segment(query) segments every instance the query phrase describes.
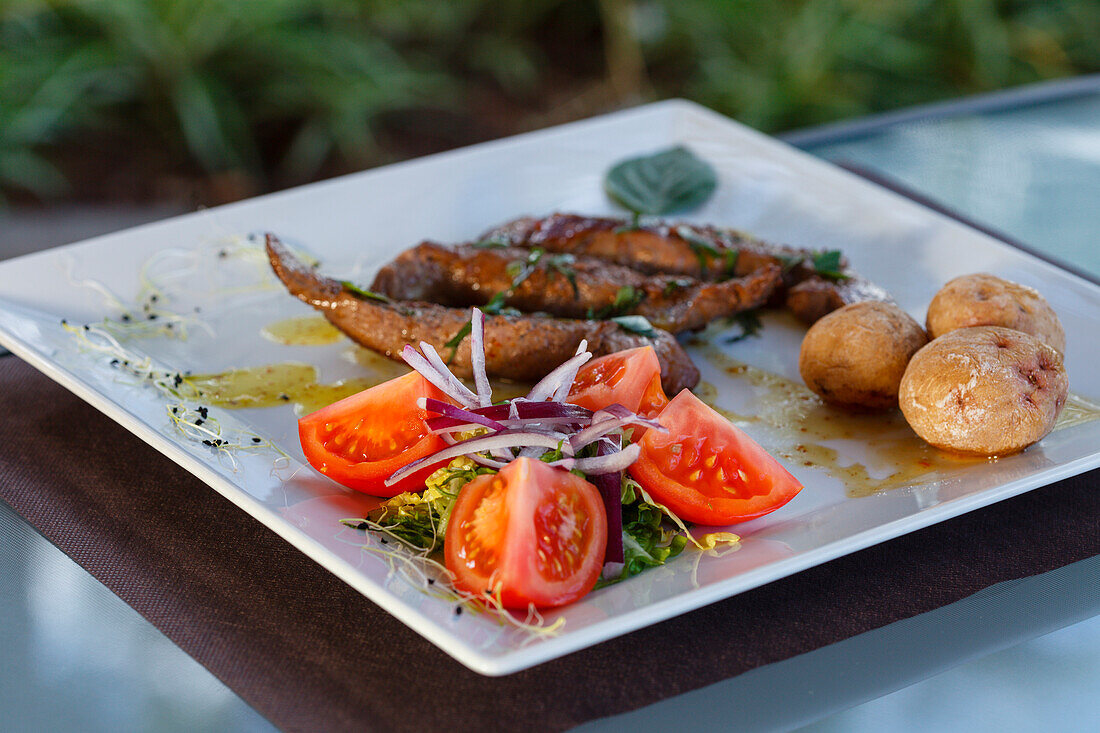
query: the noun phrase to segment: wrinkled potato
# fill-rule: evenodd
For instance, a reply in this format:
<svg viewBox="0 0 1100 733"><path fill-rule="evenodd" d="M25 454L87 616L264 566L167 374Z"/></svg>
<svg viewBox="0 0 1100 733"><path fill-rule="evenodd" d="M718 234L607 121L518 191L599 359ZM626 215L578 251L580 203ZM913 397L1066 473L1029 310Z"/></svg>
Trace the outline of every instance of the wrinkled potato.
<svg viewBox="0 0 1100 733"><path fill-rule="evenodd" d="M847 305L821 318L807 332L802 343L799 361L800 373L807 386L829 403L848 408L882 410L897 406L899 383L910 359L927 341L927 336L918 322L892 303L866 301Z"/></svg>
<svg viewBox="0 0 1100 733"><path fill-rule="evenodd" d="M1031 335L995 325L956 329L932 341L912 358L901 382L899 400L904 417L918 435L933 446L954 452L987 456L1002 456L1018 452L1039 440L1051 431L1067 397L1068 381L1060 352Z"/></svg>
<svg viewBox="0 0 1100 733"><path fill-rule="evenodd" d="M933 339L956 329L984 325L1001 326L1029 333L1062 353L1065 349L1065 333L1056 313L1042 296L1032 288L985 273L960 276L950 281L934 296L927 313L927 330Z"/></svg>

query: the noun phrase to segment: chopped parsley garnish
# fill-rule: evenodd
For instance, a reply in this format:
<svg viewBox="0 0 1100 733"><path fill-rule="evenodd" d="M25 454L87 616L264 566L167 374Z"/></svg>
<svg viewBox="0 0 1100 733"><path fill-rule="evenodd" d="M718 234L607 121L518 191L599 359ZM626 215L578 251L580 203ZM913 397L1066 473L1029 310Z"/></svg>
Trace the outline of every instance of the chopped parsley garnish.
<svg viewBox="0 0 1100 733"><path fill-rule="evenodd" d="M482 240L471 244L472 247L482 249L505 248L509 246L508 242L502 239L496 238L489 238L491 239Z"/></svg>
<svg viewBox="0 0 1100 733"><path fill-rule="evenodd" d="M621 328L629 332L644 336L650 338L655 338L659 335L656 330L648 320L644 316L638 315L629 315L610 318L609 320L617 324Z"/></svg>
<svg viewBox="0 0 1100 733"><path fill-rule="evenodd" d="M741 333L727 338L725 343L734 343L750 337L758 336L763 326L758 314L757 310L749 310L737 314L730 318L731 325L735 324L740 327Z"/></svg>
<svg viewBox="0 0 1100 733"><path fill-rule="evenodd" d="M365 299L373 300L384 303L388 303L392 302L390 298L384 295L363 288L349 281L341 281L341 286L358 297Z"/></svg>
<svg viewBox="0 0 1100 733"><path fill-rule="evenodd" d="M546 266L552 270L565 277L572 287L573 295L575 300L579 298L579 291L576 278L576 272L573 266L575 262L574 255L567 253L561 253L548 256L543 258Z"/></svg>
<svg viewBox="0 0 1100 733"><path fill-rule="evenodd" d="M512 261L507 266L506 271L513 278L510 286L506 290L495 293L481 309L485 315L519 315L519 311L505 306L506 301L515 291L533 272L546 252L540 248L533 248L525 259ZM446 363L452 362L457 352L457 347L472 330L472 322L468 319L456 334L444 344L444 349L452 349Z"/></svg>
<svg viewBox="0 0 1100 733"><path fill-rule="evenodd" d="M681 226L676 229L676 234L689 245L698 260L701 271L704 277L714 264L714 260L721 260L722 264L721 278L726 280L734 274L739 254L738 250L726 247L719 247L714 243L701 237L691 228L687 226Z"/></svg>
<svg viewBox="0 0 1100 733"><path fill-rule="evenodd" d="M626 314L635 309L645 298L647 294L642 290L628 284L619 288L616 293L613 303L596 311L590 310L587 316L591 319L604 320Z"/></svg>
<svg viewBox="0 0 1100 733"><path fill-rule="evenodd" d="M851 277L841 271L841 252L838 250L826 250L815 253L812 258L812 264L816 273L828 279L839 280L849 279Z"/></svg>

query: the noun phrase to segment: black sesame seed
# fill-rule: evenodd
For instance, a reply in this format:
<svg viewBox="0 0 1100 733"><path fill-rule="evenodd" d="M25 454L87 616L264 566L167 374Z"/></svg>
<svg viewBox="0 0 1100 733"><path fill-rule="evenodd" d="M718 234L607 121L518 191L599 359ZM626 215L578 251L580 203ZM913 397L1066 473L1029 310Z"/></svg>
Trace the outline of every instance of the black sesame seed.
<svg viewBox="0 0 1100 733"><path fill-rule="evenodd" d="M388 544L388 542L386 538L382 537L380 540L382 544Z"/></svg>
<svg viewBox="0 0 1100 733"><path fill-rule="evenodd" d="M201 442L205 445L209 446L213 446L213 443L209 439L205 439Z"/></svg>
<svg viewBox="0 0 1100 733"><path fill-rule="evenodd" d="M262 442L261 438L255 437L253 437L252 440L253 443L258 443Z"/></svg>
<svg viewBox="0 0 1100 733"><path fill-rule="evenodd" d="M459 616L462 614L462 610L463 610L461 606L456 606L454 613L455 616Z"/></svg>
<svg viewBox="0 0 1100 733"><path fill-rule="evenodd" d="M435 581L435 579L433 578L429 578L428 577L427 582L430 585L434 585Z"/></svg>
<svg viewBox="0 0 1100 733"><path fill-rule="evenodd" d="M131 320L131 316L128 314L123 314L120 319L124 322L128 322Z"/></svg>
<svg viewBox="0 0 1100 733"><path fill-rule="evenodd" d="M153 313L152 313L148 315L148 320L156 320L157 318L157 314Z"/></svg>
<svg viewBox="0 0 1100 733"><path fill-rule="evenodd" d="M201 416L205 420L208 416L208 408L204 406L197 407L197 411Z"/></svg>
<svg viewBox="0 0 1100 733"><path fill-rule="evenodd" d="M155 294L154 294L150 296L150 301L153 302L157 302L158 298L159 297Z"/></svg>
<svg viewBox="0 0 1100 733"><path fill-rule="evenodd" d="M204 420L200 418L194 421L194 425L199 426L203 425Z"/></svg>
<svg viewBox="0 0 1100 733"><path fill-rule="evenodd" d="M279 399L285 401L289 401L290 397L286 394L284 393L279 395Z"/></svg>
<svg viewBox="0 0 1100 733"><path fill-rule="evenodd" d="M111 366L116 366L120 363L119 359L115 358L110 361Z"/></svg>

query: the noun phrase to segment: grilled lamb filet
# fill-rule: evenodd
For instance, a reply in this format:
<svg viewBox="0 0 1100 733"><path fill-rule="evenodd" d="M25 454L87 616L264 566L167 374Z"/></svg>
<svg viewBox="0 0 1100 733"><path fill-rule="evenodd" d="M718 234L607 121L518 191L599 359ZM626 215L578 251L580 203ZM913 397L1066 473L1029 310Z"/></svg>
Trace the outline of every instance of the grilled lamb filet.
<svg viewBox="0 0 1100 733"><path fill-rule="evenodd" d="M815 252L767 243L735 230L686 224L634 224L622 219L591 217L569 214L554 214L541 219L520 218L489 231L482 239L515 247L538 248L551 252L595 257L649 274L673 274L708 280L720 280L734 276L746 276L768 266L780 266L783 271L783 284L777 288L770 304L784 305L801 320L809 324L842 305L863 300L891 300L886 292L847 269L847 263L841 260L838 266L840 277L822 276L812 266Z"/></svg>
<svg viewBox="0 0 1100 733"><path fill-rule="evenodd" d="M596 356L645 345L653 345L661 364L663 389L671 395L697 384L700 373L672 334L659 330L651 337L629 332L612 321L575 320L533 315L496 315L485 318L485 342L486 370L490 376L521 381L535 381L573 355L582 339L588 339L588 348ZM319 275L299 260L270 233L265 245L273 271L292 294L317 309L334 325L359 344L396 360L406 344L430 343L446 357L452 355L446 345L470 320L469 310L413 300L384 302L361 295L341 282ZM450 366L460 376L471 377L470 342L468 335L456 346Z"/></svg>
<svg viewBox="0 0 1100 733"><path fill-rule="evenodd" d="M536 249L466 245L452 247L426 242L407 250L379 271L370 289L400 300L422 300L456 307L488 304L498 292L504 295L504 303L525 312L544 312L564 318L608 317L631 314L642 315L655 326L673 333L701 329L713 320L762 306L781 283L781 267L767 263L749 274L719 282L700 280L683 275L646 275L636 270L590 257L544 253Z"/></svg>

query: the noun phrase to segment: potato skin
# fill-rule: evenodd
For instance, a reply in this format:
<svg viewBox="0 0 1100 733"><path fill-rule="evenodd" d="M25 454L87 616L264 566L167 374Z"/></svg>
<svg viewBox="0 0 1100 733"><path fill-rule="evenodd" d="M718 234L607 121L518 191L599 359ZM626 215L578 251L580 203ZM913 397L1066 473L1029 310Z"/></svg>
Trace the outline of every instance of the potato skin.
<svg viewBox="0 0 1100 733"><path fill-rule="evenodd" d="M901 410L915 432L932 446L958 453L987 456L1003 456L1021 451L1050 432L1065 402L1068 392L1068 380L1060 353L1031 335L995 325L956 329L932 341L912 358L901 382L899 398Z"/></svg>
<svg viewBox="0 0 1100 733"><path fill-rule="evenodd" d="M956 329L984 325L1001 326L1029 333L1062 353L1065 351L1065 333L1057 315L1045 299L1035 289L985 273L978 273L959 277L949 281L934 297L927 311L927 330L933 339Z"/></svg>
<svg viewBox="0 0 1100 733"><path fill-rule="evenodd" d="M806 333L801 346L799 362L800 373L807 386L829 403L849 409L868 410L886 410L897 406L899 384L911 356L927 343L927 337L920 324L893 303L867 301L847 305L818 320Z"/></svg>

